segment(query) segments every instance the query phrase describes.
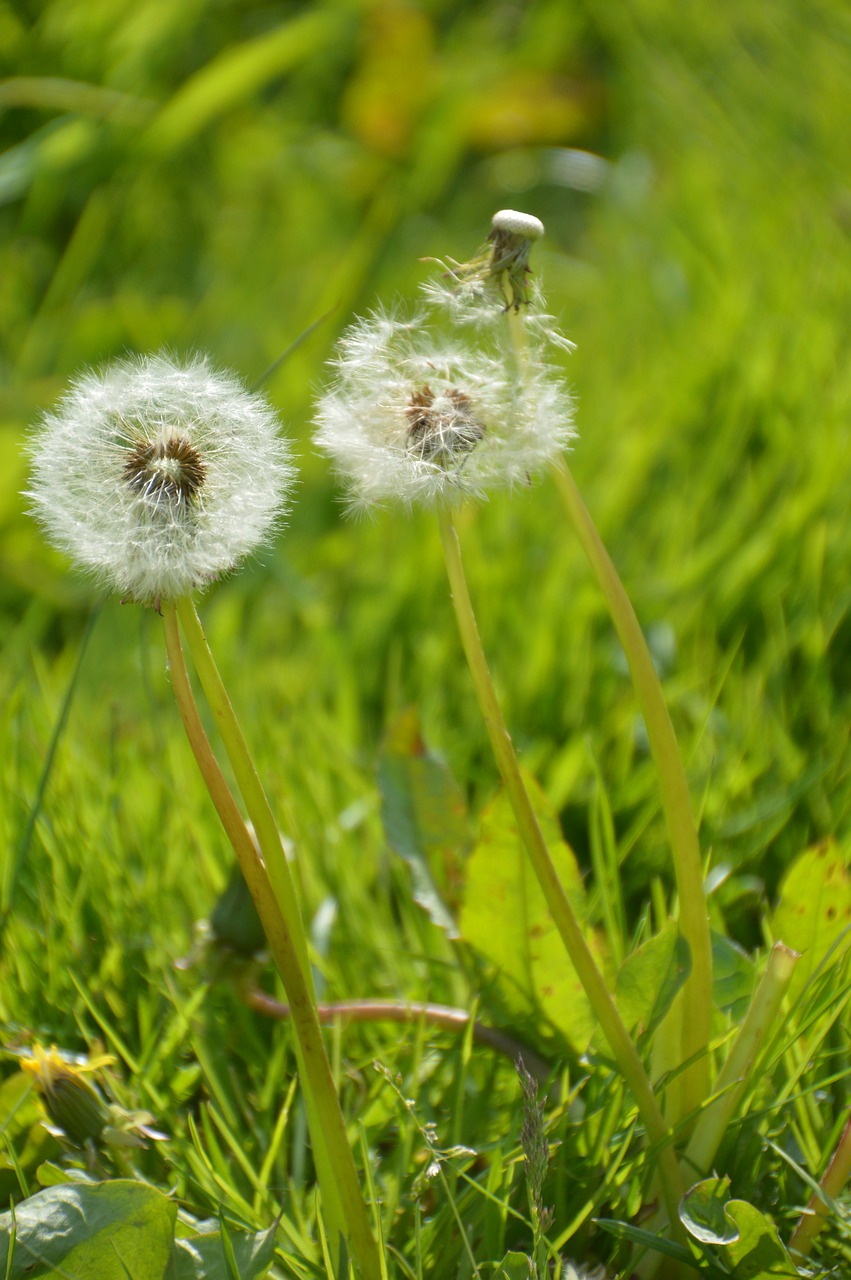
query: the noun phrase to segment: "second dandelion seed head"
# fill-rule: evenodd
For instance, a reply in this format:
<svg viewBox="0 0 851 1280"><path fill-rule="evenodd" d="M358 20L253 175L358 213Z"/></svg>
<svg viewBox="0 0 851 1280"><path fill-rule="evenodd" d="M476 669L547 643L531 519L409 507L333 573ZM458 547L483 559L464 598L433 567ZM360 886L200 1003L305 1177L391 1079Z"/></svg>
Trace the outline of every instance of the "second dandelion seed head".
<svg viewBox="0 0 851 1280"><path fill-rule="evenodd" d="M315 440L330 457L347 485L351 506L361 507L389 500L427 504L468 495L481 497L490 489L524 483L555 459L574 435L571 399L556 361L570 346L539 307L523 317L525 348L517 351L505 307L494 292L468 287L473 276L452 274L424 287L425 300L413 312L379 310L355 322L342 336L332 366L335 380L317 405ZM515 237L531 230L514 215L510 229L495 232Z"/></svg>

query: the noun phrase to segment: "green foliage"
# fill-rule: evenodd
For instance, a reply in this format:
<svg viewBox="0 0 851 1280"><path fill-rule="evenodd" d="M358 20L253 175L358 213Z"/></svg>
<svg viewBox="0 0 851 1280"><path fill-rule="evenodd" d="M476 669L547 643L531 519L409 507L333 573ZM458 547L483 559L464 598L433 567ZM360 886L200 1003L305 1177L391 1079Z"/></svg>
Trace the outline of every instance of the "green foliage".
<svg viewBox="0 0 851 1280"><path fill-rule="evenodd" d="M729 1198L729 1180L714 1178L695 1185L683 1200L681 1216L690 1236L704 1246L714 1246L722 1252L715 1254L708 1250L711 1259L714 1255L721 1264L727 1263L738 1280L770 1280L774 1277L796 1277L800 1274L779 1239L775 1228L770 1219L746 1202Z"/></svg>
<svg viewBox="0 0 851 1280"><path fill-rule="evenodd" d="M52 0L0 10L0 643L0 851L3 897L0 1009L6 1045L29 1038L117 1055L107 1090L123 1108L150 1110L171 1140L133 1153L132 1169L203 1218L222 1217L237 1258L270 1259L272 1223L281 1271L321 1275L311 1158L300 1110L290 1032L244 1004L245 970L219 983L203 968L175 969L230 876L230 858L182 740L165 675L158 620L108 602L75 669L95 593L44 548L24 509L26 427L82 365L131 350L202 348L252 381L318 316L333 312L268 383L300 450L304 479L289 529L273 553L204 600L205 621L294 856L305 918L327 921L318 969L326 997L432 1000L536 1026L553 1063L544 1203L555 1210L549 1238L563 1254L623 1276L654 1187L631 1102L593 1045L587 1011L518 914L497 916L493 895L517 892L521 872L452 627L436 534L427 518L386 511L373 524L343 522L327 472L308 444L310 402L335 335L357 311L417 288L426 256L470 257L497 206L529 208L548 226L534 267L578 349L566 367L580 406L573 469L644 624L679 737L711 867L718 1058L744 1015L771 935L804 952L788 1003L715 1159L735 1198L723 1202L741 1240L692 1252L655 1240L683 1270L757 1277L774 1264L811 1189L838 1143L849 1102L847 900L849 653L848 423L851 418L851 257L847 184L851 25L840 0L689 7L610 3L289 5ZM629 1019L649 1028L677 982L666 839L644 732L611 627L547 481L464 516L470 586L504 706L589 932L632 979ZM521 1169L519 1092L512 1069L485 1048L424 1023L331 1028L328 1041L352 1134L359 1126L393 1266L401 1276L520 1275L533 1239ZM81 1172L86 1156L60 1149L39 1123L40 1105L11 1069L0 1083L0 1189L18 1218L10 1275L31 1260L23 1243L48 1222L35 1173L50 1159ZM216 1230L178 1245L165 1227L173 1202L134 1182L181 1275L228 1275ZM847 1219L832 1214L810 1265L841 1280L851 1266ZM418 905L406 858L429 870L432 890L470 942L454 943ZM417 706L424 756L391 732L409 706ZM114 1249L95 1274L127 1276ZM400 1077L404 1108L373 1061ZM482 821L484 838L465 862L466 840ZM249 976L281 995L265 969ZM0 1258L12 1247L7 1213Z"/></svg>
<svg viewBox="0 0 851 1280"><path fill-rule="evenodd" d="M207 1230L175 1238L177 1205L155 1189L133 1181L115 1180L104 1183L65 1183L38 1192L12 1212L0 1216L0 1264L9 1280L72 1274L80 1280L176 1280L231 1280L234 1273L226 1263L225 1239L241 1280L254 1280L267 1273L274 1254L274 1230L254 1236Z"/></svg>
<svg viewBox="0 0 851 1280"><path fill-rule="evenodd" d="M98 1185L65 1184L38 1192L0 1220L0 1262L15 1280L30 1276L51 1276L62 1270L83 1280L125 1280L129 1274L142 1280L160 1280L166 1273L172 1246L177 1207L157 1190L132 1181L118 1180Z"/></svg>
<svg viewBox="0 0 851 1280"><path fill-rule="evenodd" d="M627 956L617 975L615 993L618 1006L626 1026L642 1035L649 1035L665 1016L688 974L690 966L688 948L680 936L675 921L669 921L659 931Z"/></svg>
<svg viewBox="0 0 851 1280"><path fill-rule="evenodd" d="M565 958L562 945L541 890L524 851L507 797L501 793L483 814L480 840L466 864L464 900L459 919L460 935L495 966L509 1006L538 1007L546 1021L579 1052L588 1045L596 1023L576 972ZM565 891L580 921L586 920L585 892L575 856L562 839L557 820L540 791L529 778L528 783L547 844ZM588 940L599 961L606 962L602 940L589 931Z"/></svg>
<svg viewBox="0 0 851 1280"><path fill-rule="evenodd" d="M797 995L812 976L817 973L829 952L836 961L851 947L851 877L848 845L840 846L833 840L829 840L805 852L792 863L781 883L779 901L771 919L771 931L774 937L800 952L803 958L797 968L789 996Z"/></svg>

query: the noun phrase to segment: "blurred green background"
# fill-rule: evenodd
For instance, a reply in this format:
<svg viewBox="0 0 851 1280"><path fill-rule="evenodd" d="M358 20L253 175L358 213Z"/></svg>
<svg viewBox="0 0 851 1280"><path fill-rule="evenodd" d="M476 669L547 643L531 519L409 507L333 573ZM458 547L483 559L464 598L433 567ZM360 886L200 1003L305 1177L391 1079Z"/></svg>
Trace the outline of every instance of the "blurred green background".
<svg viewBox="0 0 851 1280"><path fill-rule="evenodd" d="M332 312L266 384L294 441L303 473L289 528L272 550L207 596L202 610L249 738L288 828L298 835L303 888L310 907L328 893L358 909L340 915L337 994L391 991L398 978L389 938L398 927L380 821L374 762L388 725L416 704L428 742L446 755L476 810L497 787L451 619L434 521L426 513L347 521L325 462L309 442L311 406L336 336L356 311L413 292L429 271L425 256L470 258L502 206L540 215L548 228L534 262L551 307L578 350L564 365L577 397L578 438L572 465L642 619L664 680L684 752L705 846L722 881L713 901L745 942L759 941L757 906L782 869L810 841L847 828L851 525L851 10L842 0L234 3L234 0L48 0L0 7L0 757L6 904L23 950L36 946L48 958L40 975L3 960L17 993L1 1012L34 1017L44 1004L77 998L59 961L70 942L80 968L98 972L120 1014L119 981L128 957L169 958L224 882L229 861L180 737L155 618L108 601L98 616L32 841L23 839L96 591L45 547L22 499L26 429L79 368L127 351L200 349L253 382L306 327ZM470 585L511 726L525 761L545 786L580 857L609 808L634 903L644 898L650 874L666 871L665 843L649 756L618 643L548 480L463 516ZM393 944L415 956L424 944L408 922ZM356 944L364 961L353 979L344 960Z"/></svg>

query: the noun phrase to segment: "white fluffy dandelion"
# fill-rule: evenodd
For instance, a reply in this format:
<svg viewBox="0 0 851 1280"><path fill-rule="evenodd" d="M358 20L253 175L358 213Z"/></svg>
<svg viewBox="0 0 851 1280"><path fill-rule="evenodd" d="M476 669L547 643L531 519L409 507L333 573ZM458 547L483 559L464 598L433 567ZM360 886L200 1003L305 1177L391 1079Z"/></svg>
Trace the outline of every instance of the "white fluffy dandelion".
<svg viewBox="0 0 851 1280"><path fill-rule="evenodd" d="M286 441L279 435L276 415L264 398L248 392L234 376L214 371L203 357L180 364L164 354L118 361L99 373L86 372L71 387L54 411L45 415L31 441L32 481L28 493L34 512L53 544L122 595L147 604L178 598L221 577L268 538L283 515L294 474Z"/></svg>
<svg viewBox="0 0 851 1280"><path fill-rule="evenodd" d="M545 333L535 339L525 359L519 363L507 336L486 325L478 333L449 326L438 295L408 317L382 310L358 321L343 334L333 366L336 379L317 405L315 441L331 458L347 485L353 507L394 499L429 504L446 497L484 494L491 488L527 482L532 475L553 461L573 436L571 399L551 358L556 346Z"/></svg>

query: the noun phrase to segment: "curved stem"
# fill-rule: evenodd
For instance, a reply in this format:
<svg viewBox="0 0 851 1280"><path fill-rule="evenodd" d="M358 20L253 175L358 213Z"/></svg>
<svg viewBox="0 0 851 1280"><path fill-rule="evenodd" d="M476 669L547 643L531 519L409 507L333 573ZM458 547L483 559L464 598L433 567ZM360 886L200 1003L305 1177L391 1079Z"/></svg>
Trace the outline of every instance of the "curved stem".
<svg viewBox="0 0 851 1280"><path fill-rule="evenodd" d="M551 1078L553 1068L544 1058L506 1033L473 1019L468 1010L429 1002L363 999L319 1004L317 1010L320 1023L326 1025L336 1022L386 1022L409 1024L424 1021L443 1030L462 1032L472 1023L473 1039L514 1061L521 1057L527 1070L539 1083L544 1084ZM242 998L249 1007L271 1018L285 1019L290 1017L290 1008L257 988L248 987L241 991Z"/></svg>
<svg viewBox="0 0 851 1280"><path fill-rule="evenodd" d="M578 538L601 587L628 662L658 774L662 804L669 836L678 892L681 930L691 952L691 972L684 986L682 1002L682 1061L693 1060L680 1079L681 1115L695 1114L708 1094L710 1066L708 1048L711 1035L712 1001L712 950L699 844L688 787L674 730L648 647L631 603L568 468L562 462L554 468L554 479Z"/></svg>
<svg viewBox="0 0 851 1280"><path fill-rule="evenodd" d="M609 1044L619 1070L630 1087L651 1141L658 1146L659 1171L672 1229L678 1230L677 1206L684 1187L668 1129L649 1082L640 1057L602 977L556 871L528 795L489 672L465 578L458 537L448 507L439 508L441 536L454 609L465 654L497 763L518 825L518 829L568 955Z"/></svg>
<svg viewBox="0 0 851 1280"><path fill-rule="evenodd" d="M198 711L183 656L174 605L163 604L164 633L172 683L186 734L201 774L231 844L256 907L291 1006L299 1068L317 1170L326 1214L334 1238L342 1231L367 1280L380 1280L382 1269L357 1174L318 1019L313 991L305 980L300 951L306 956L306 942L297 947L270 885L266 869L213 752Z"/></svg>

